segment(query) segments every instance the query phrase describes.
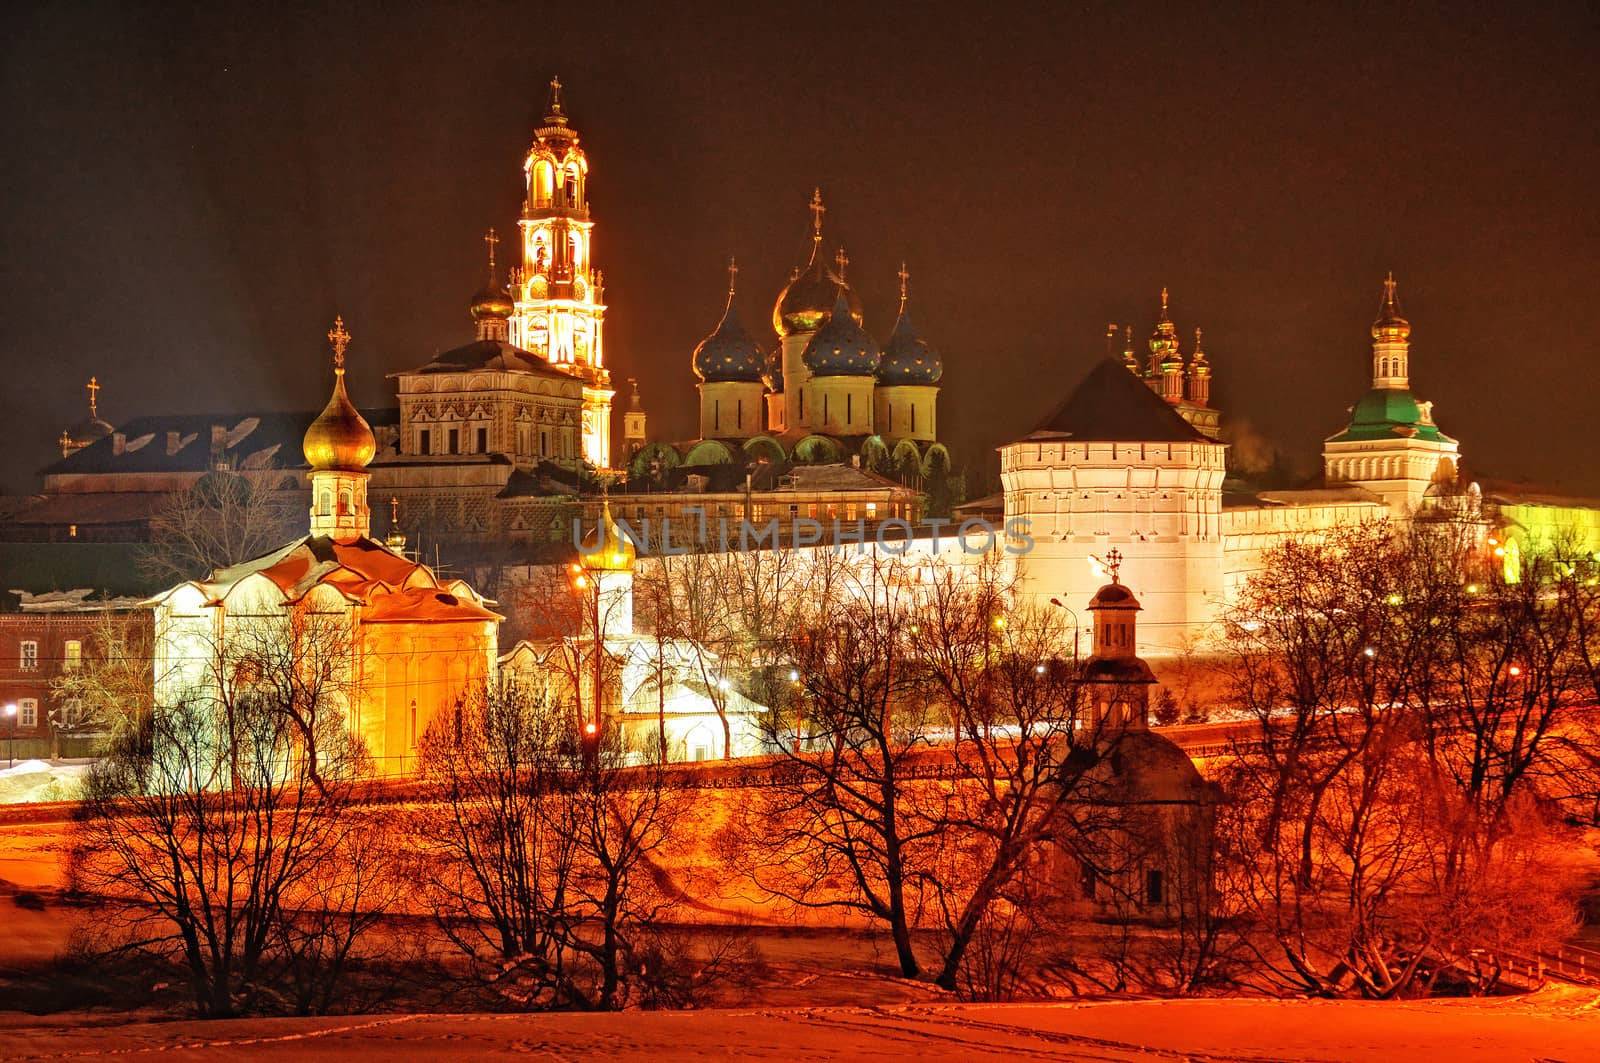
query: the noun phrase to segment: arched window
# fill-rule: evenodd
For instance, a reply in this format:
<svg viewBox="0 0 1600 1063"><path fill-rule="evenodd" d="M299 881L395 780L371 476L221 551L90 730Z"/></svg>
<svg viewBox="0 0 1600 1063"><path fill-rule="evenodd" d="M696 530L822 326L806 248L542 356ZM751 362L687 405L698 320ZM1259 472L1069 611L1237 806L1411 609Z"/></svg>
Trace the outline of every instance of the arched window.
<svg viewBox="0 0 1600 1063"><path fill-rule="evenodd" d="M324 516L330 515L332 511L332 494L331 490L325 489L319 492L317 507L318 514Z"/></svg>
<svg viewBox="0 0 1600 1063"><path fill-rule="evenodd" d="M338 512L340 516L345 516L353 513L353 504L351 492L347 489L341 491L339 497L339 508Z"/></svg>

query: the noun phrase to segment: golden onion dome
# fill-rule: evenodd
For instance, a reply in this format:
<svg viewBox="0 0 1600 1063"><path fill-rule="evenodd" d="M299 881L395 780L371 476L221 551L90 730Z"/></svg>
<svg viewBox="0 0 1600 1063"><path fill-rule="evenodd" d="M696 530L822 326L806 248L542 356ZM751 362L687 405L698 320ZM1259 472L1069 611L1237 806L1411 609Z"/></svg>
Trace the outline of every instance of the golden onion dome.
<svg viewBox="0 0 1600 1063"><path fill-rule="evenodd" d="M843 296L857 324L862 321L862 308L858 295L844 282L844 268L848 261L840 247L837 257L838 272L829 269L822 253L822 217L825 212L820 189L816 189L808 207L812 211L811 250L806 266L795 271L775 303L772 320L775 331L782 337L815 332L827 321L838 299Z"/></svg>
<svg viewBox="0 0 1600 1063"><path fill-rule="evenodd" d="M815 332L827 321L837 301L842 298L848 306L857 326L863 319L862 305L856 292L837 274L823 264L819 241L814 241L812 256L806 267L798 273L780 293L773 312L773 326L780 336L787 336Z"/></svg>
<svg viewBox="0 0 1600 1063"><path fill-rule="evenodd" d="M1372 336L1374 340L1406 340L1410 333L1409 322L1401 315L1396 295L1397 285L1391 271L1384 283L1384 291L1380 304L1380 312L1372 327Z"/></svg>
<svg viewBox="0 0 1600 1063"><path fill-rule="evenodd" d="M608 498L603 504L599 523L595 529L584 537L579 552L579 563L584 570L591 572L631 572L637 559L637 551L631 540L622 534L611 513Z"/></svg>
<svg viewBox="0 0 1600 1063"><path fill-rule="evenodd" d="M507 291L491 279L491 282L473 296L470 306L471 317L477 322L487 318L508 319L515 313L515 303Z"/></svg>
<svg viewBox="0 0 1600 1063"><path fill-rule="evenodd" d="M376 441L370 426L350 401L345 386L344 352L351 337L344 329L341 318L336 318L334 329L327 334L334 350L335 380L333 392L327 404L308 429L303 440L303 451L312 471L339 471L362 472L376 454Z"/></svg>

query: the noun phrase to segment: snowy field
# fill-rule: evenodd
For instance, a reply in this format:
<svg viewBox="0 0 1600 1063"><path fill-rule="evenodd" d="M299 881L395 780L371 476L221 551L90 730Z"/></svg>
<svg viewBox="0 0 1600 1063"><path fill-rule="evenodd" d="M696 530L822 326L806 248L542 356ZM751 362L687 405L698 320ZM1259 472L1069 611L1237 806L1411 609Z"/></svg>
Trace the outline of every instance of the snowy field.
<svg viewBox="0 0 1600 1063"><path fill-rule="evenodd" d="M726 1059L832 1061L915 1059L924 1063L1037 1060L1109 1063L1150 1060L1203 1061L1447 1061L1451 1063L1534 1061L1589 1063L1600 1059L1600 992L1553 987L1523 998L1393 1003L1239 1000L1144 1001L1016 1005L916 1004L870 1008L756 1009L611 1014L380 1016L214 1022L142 1022L96 1015L56 1016L46 1020L0 1013L0 1059L19 1061L157 1057L163 1060L266 1060L362 1058L458 1062L465 1059L516 1058L581 1061L645 1059L667 1063Z"/></svg>
<svg viewBox="0 0 1600 1063"><path fill-rule="evenodd" d="M41 760L25 760L0 770L0 804L11 804L73 800L78 798L82 782L89 770L90 764L86 761L57 762Z"/></svg>

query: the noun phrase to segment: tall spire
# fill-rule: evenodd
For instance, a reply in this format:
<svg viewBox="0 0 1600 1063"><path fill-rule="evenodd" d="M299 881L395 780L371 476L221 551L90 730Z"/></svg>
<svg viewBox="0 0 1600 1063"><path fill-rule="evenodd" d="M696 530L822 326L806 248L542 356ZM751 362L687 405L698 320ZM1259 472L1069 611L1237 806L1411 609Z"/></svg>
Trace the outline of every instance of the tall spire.
<svg viewBox="0 0 1600 1063"><path fill-rule="evenodd" d="M553 77L549 83L549 104L546 121L555 124L565 124L567 120L564 114L561 96L562 85L558 77Z"/></svg>
<svg viewBox="0 0 1600 1063"><path fill-rule="evenodd" d="M1180 402L1183 398L1182 389L1183 362L1176 328L1170 317L1168 289L1162 288L1160 317L1149 343L1150 353L1149 377L1152 385L1163 398L1172 403Z"/></svg>
<svg viewBox="0 0 1600 1063"><path fill-rule="evenodd" d="M1410 325L1401 313L1397 293L1397 283L1391 270L1384 280L1379 313L1372 326L1371 333L1373 340L1373 389L1394 390L1409 389L1409 345Z"/></svg>
<svg viewBox="0 0 1600 1063"><path fill-rule="evenodd" d="M1198 326L1195 330L1195 343L1193 355L1188 370L1188 397L1190 401L1201 406L1209 406L1209 379L1211 371L1202 343L1202 331Z"/></svg>

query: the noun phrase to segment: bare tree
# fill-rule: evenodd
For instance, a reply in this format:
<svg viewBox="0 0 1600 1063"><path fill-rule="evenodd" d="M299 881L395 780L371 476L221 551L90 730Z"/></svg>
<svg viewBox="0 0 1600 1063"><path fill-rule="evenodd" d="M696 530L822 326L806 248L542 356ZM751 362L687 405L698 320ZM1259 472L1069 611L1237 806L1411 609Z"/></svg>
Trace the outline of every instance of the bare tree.
<svg viewBox="0 0 1600 1063"><path fill-rule="evenodd" d="M1007 904L1005 893L1048 843L1081 856L1108 826L1106 773L1098 768L1116 749L1122 732L1092 712L1079 661L1060 657L1067 640L1057 613L1020 608L994 560L973 571L934 579L917 614L915 648L935 696L946 709L952 726L953 781L938 821L942 846L937 864L922 879L944 924L946 945L936 983L955 989L968 946L997 904Z"/></svg>
<svg viewBox="0 0 1600 1063"><path fill-rule="evenodd" d="M214 472L204 475L190 487L170 494L152 521L150 543L141 551L139 565L144 573L165 583L206 577L215 570L262 556L290 539L303 525L305 511L301 492L282 488L288 475L281 470L259 469L240 472Z"/></svg>
<svg viewBox="0 0 1600 1063"><path fill-rule="evenodd" d="M912 653L916 617L902 566L892 560L866 558L854 564L842 560L813 586L845 592L820 598L814 618L797 619L782 635L782 650L795 675L790 696L777 704L765 724L767 741L785 760L777 780L746 809L744 858L757 884L770 895L802 907L854 911L888 926L900 969L908 978L920 970L912 941L920 848L933 846L939 834L938 809L919 806L922 795L909 784L926 764L926 732L932 718L919 693L925 685Z"/></svg>
<svg viewBox="0 0 1600 1063"><path fill-rule="evenodd" d="M97 619L87 638L81 666L64 672L51 683L57 704L76 706L76 712L55 722L57 729L116 734L139 725L153 711L153 629L138 616L106 612Z"/></svg>
<svg viewBox="0 0 1600 1063"><path fill-rule="evenodd" d="M615 1009L629 1003L637 957L646 952L651 928L666 903L643 872L652 853L666 840L681 805L658 762L629 766L639 751L624 748L622 729L609 728L592 754L587 754L570 718L539 689L504 685L463 706L456 719L436 719L424 741L424 774L438 786L439 807L422 812L425 871L437 919L447 937L468 957L473 973L521 1007Z"/></svg>
<svg viewBox="0 0 1600 1063"><path fill-rule="evenodd" d="M444 933L470 961L474 976L494 984L519 1005L565 1007L578 999L563 944L563 915L578 848L573 832L556 829L565 822L558 777L563 756L572 757L572 728L542 690L503 684L468 702L452 717L436 717L423 738L421 755L423 777L437 786L438 804L424 807L416 834L435 916Z"/></svg>
<svg viewBox="0 0 1600 1063"><path fill-rule="evenodd" d="M1572 614L1537 573L1524 584L1492 583L1478 564L1473 537L1459 526L1443 523L1402 533L1378 526L1277 549L1241 599L1243 610L1232 617L1236 658L1230 662L1237 697L1258 716L1256 733L1239 750L1226 778L1234 799L1224 819L1224 852L1271 946L1261 951L1265 971L1280 984L1311 992L1387 997L1410 991L1450 969L1481 990L1486 982L1475 952L1512 936L1506 917L1562 925L1562 874L1544 863L1536 903L1512 903L1499 884L1530 881L1530 869L1549 852L1527 843L1552 827L1540 806L1564 768L1554 737L1571 693ZM1529 921L1517 933L1537 938L1542 926ZM1504 917L1473 926L1490 909Z"/></svg>
<svg viewBox="0 0 1600 1063"><path fill-rule="evenodd" d="M343 702L285 704L287 682L272 672L297 665L283 654L231 644L214 647L213 694L153 708L136 726L123 729L89 775L73 854L78 887L126 902L100 928L109 933L119 921L133 925L142 947L173 954L186 967L195 1004L202 1016L220 1017L258 1010L316 1010L331 1007L355 945L386 904L377 860L350 810L351 783L360 758L329 759L333 748L355 749L330 737L343 727ZM297 714L319 735L314 751Z"/></svg>

